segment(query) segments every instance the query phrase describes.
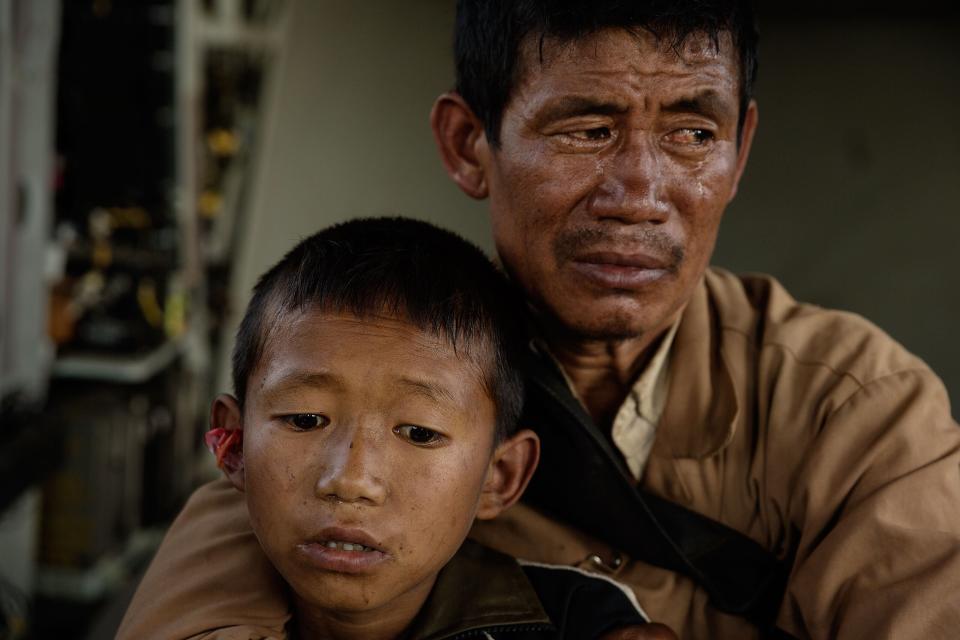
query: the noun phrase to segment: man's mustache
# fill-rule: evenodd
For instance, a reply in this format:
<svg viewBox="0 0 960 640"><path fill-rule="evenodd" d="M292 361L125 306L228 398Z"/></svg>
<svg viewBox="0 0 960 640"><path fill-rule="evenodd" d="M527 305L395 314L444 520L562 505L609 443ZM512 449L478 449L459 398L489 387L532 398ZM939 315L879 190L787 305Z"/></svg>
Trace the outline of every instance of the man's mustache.
<svg viewBox="0 0 960 640"><path fill-rule="evenodd" d="M685 249L681 243L660 229L652 228L642 228L632 229L627 233L600 228L583 228L564 231L554 240L554 254L559 264L574 260L583 255L599 251L621 253L627 255L641 253L651 256L665 263L664 267L673 272L677 271L685 256Z"/></svg>

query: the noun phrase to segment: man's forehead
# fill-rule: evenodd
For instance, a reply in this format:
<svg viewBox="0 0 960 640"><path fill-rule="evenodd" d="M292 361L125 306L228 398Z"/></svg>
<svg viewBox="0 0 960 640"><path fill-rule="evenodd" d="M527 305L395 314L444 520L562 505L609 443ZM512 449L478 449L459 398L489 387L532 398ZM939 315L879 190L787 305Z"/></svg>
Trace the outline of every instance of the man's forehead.
<svg viewBox="0 0 960 640"><path fill-rule="evenodd" d="M547 72L556 67L573 65L579 67L609 64L628 65L640 73L651 75L663 72L679 72L730 75L732 80L738 77L739 64L731 33L723 30L715 36L705 32L697 31L681 37L672 32L656 33L644 28L604 28L574 39L566 39L550 35L530 34L521 43L517 68L518 86L538 71Z"/></svg>

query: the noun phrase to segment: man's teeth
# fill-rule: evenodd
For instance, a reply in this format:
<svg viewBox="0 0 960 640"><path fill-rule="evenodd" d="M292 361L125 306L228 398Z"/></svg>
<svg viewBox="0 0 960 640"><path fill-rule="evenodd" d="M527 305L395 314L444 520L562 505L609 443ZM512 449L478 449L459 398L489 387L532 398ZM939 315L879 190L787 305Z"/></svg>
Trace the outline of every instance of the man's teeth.
<svg viewBox="0 0 960 640"><path fill-rule="evenodd" d="M328 541L323 543L327 548L348 551L365 551L367 552L374 551L374 549L360 544L336 541Z"/></svg>

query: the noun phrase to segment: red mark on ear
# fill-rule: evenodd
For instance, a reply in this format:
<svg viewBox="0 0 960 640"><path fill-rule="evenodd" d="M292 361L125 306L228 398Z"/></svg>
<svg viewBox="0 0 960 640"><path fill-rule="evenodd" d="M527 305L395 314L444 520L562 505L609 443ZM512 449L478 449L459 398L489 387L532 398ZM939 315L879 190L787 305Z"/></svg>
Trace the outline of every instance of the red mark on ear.
<svg viewBox="0 0 960 640"><path fill-rule="evenodd" d="M238 469L243 463L238 450L242 445L242 431L238 429L230 429L217 428L209 430L205 435L204 439L206 446L216 456L217 467L223 470L226 467L232 470Z"/></svg>

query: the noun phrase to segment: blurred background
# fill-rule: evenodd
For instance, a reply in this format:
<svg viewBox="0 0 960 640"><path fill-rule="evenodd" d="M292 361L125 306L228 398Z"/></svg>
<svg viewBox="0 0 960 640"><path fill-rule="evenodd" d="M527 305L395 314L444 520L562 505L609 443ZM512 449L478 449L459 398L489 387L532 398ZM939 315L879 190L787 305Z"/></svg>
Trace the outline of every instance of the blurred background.
<svg viewBox="0 0 960 640"><path fill-rule="evenodd" d="M256 277L302 237L328 224L361 215L410 214L450 227L492 251L485 204L467 200L445 176L434 149L427 118L434 96L452 87L452 0L0 0L0 638L111 638L139 574L192 487L216 474L201 443L209 400L228 386L227 363L235 325ZM863 313L928 362L942 376L955 401L960 395L960 195L960 82L960 20L934 3L914 2L894 13L880 13L868 3L761 2L760 127L740 194L727 213L714 263L736 270L772 272L801 300Z"/></svg>

